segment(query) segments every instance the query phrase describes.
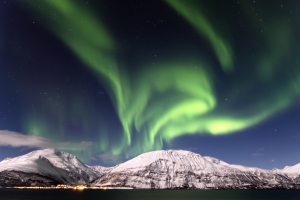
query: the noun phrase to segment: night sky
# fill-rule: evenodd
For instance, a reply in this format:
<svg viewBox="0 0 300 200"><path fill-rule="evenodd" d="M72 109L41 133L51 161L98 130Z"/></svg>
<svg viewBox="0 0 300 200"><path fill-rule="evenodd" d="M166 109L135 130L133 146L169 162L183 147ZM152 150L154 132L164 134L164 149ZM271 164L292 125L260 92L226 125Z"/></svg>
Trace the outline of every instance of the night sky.
<svg viewBox="0 0 300 200"><path fill-rule="evenodd" d="M0 0L0 159L22 155L35 149L56 148L73 154L89 165L111 166L127 160L144 152L162 149L181 149L218 158L228 163L271 169L300 163L300 0L126 0Z"/></svg>

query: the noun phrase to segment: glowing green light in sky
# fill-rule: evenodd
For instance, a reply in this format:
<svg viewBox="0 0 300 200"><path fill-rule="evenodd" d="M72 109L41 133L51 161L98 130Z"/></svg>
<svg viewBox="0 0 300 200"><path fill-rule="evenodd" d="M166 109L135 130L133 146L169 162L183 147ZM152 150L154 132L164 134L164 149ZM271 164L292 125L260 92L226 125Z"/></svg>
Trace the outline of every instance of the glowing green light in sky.
<svg viewBox="0 0 300 200"><path fill-rule="evenodd" d="M78 56L81 60L89 66L92 71L108 85L109 90L111 90L111 96L118 110L126 106L123 104L127 101L119 101L119 99L126 99L124 92L122 87L126 87L127 84L125 72L118 68L111 50L114 50L114 45L109 33L106 29L101 21L96 19L91 10L83 9L85 5L78 4L71 1L49 0L45 0L40 4L44 4L45 7L50 7L53 9L46 9L40 10L35 1L30 1L36 9L43 12L47 18L46 17L47 24L51 30L69 46ZM130 130L125 130L128 146L131 143ZM55 17L53 17L53 11L55 11Z"/></svg>
<svg viewBox="0 0 300 200"><path fill-rule="evenodd" d="M118 46L113 40L104 24L93 13L90 9L68 0L44 0L42 8L37 7L34 1L30 1L37 12L44 13L46 26L62 40L95 75L106 88L109 93L119 117L125 133L121 135L118 142L109 138L104 128L99 133L98 147L92 151L110 152L114 155L124 154L130 156L146 151L163 148L163 142L171 142L174 138L188 134L207 134L218 135L227 134L242 130L257 124L290 105L299 93L299 75L293 79L285 79L285 88L281 87L267 97L245 103L244 107L240 109L233 109L221 100L215 88L216 80L212 78L214 73L213 68L207 61L199 56L196 61L184 61L180 58L167 60L156 66L141 66L136 74L131 74L117 64L118 62L114 56L114 51ZM225 88L226 94L231 95L231 102L238 103L241 96L234 93L238 87L243 91L247 92L254 88L254 84L245 84L245 80L249 81L248 74L237 74L241 68L233 62L233 50L227 39L210 22L197 5L186 4L185 1L173 0L166 0L167 4L182 15L207 41L213 48L218 60L225 72L231 71L230 76L237 82ZM281 62L288 53L292 42L288 37L291 33L289 28L282 32L275 27L271 33L270 42L265 43L270 47L269 51L263 54L259 60L254 62L255 66L251 63L244 63L245 67L253 77L261 77L260 87L268 88L275 83L271 77L276 76L280 67L274 68L275 63ZM30 123L26 130L33 134L49 135L45 125L38 126L35 124L45 124L39 120ZM74 116L81 115L85 110L79 107L86 102L76 102L74 108ZM86 121L84 127L88 127L90 122ZM283 49L274 48L279 44ZM275 44L271 44L273 40L279 41ZM53 18L53 9L57 16ZM63 116L65 111L57 115ZM282 49L285 54L280 54Z"/></svg>
<svg viewBox="0 0 300 200"><path fill-rule="evenodd" d="M141 131L147 126L146 131L148 139L148 145L150 146L154 144L155 138L162 128L170 123L170 122L178 120L183 120L187 121L193 118L206 113L215 107L216 102L212 88L212 84L208 77L203 64L197 63L174 63L168 64L166 63L162 66L148 70L141 74L141 79L136 79L138 87L134 89L135 92L132 97L132 105L126 108L127 115L121 116L129 120L132 124L134 121L137 130Z"/></svg>
<svg viewBox="0 0 300 200"><path fill-rule="evenodd" d="M199 7L199 6L188 1L174 0L166 0L167 3L186 18L194 27L194 28L210 42L221 65L225 71L231 71L233 67L232 49L228 42L217 33L217 30L211 25L209 21L204 15Z"/></svg>

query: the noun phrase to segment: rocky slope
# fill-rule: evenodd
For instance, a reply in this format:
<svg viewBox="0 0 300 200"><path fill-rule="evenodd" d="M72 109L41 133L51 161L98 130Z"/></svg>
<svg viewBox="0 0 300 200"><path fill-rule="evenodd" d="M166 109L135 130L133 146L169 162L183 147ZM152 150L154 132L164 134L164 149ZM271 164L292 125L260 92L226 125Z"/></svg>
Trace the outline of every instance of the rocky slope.
<svg viewBox="0 0 300 200"><path fill-rule="evenodd" d="M178 150L156 151L145 153L109 169L101 166L87 166L74 156L68 153L52 149L46 149L32 152L28 154L14 158L9 158L0 162L0 187L23 186L47 186L59 184L91 184L97 186L111 186L141 188L152 188L163 189L167 188L206 189L289 189L293 188L300 189L300 164L294 166L286 167L282 170L278 169L270 170L266 170L238 165L232 165L215 158L204 156L187 151Z"/></svg>
<svg viewBox="0 0 300 200"><path fill-rule="evenodd" d="M93 182L94 185L103 186L124 186L138 188L157 188L161 189L168 188L195 188L206 189L210 188L227 189L259 189L300 188L299 175L294 173L287 173L277 172L256 168L252 168L236 165L231 165L220 160L210 157L203 157L200 155L188 151L172 150L167 151L156 151L143 154L117 166L109 172Z"/></svg>
<svg viewBox="0 0 300 200"><path fill-rule="evenodd" d="M29 177L33 174L37 174L42 177L50 179L54 182L68 184L85 184L103 175L105 168L101 167L97 168L88 166L84 164L75 156L71 154L53 149L46 149L34 151L25 155L14 158L8 158L0 162L0 172L7 171L11 171L27 173Z"/></svg>
<svg viewBox="0 0 300 200"><path fill-rule="evenodd" d="M34 173L30 173L13 171L3 171L1 172L0 173L0 186L3 187L7 187L26 186L35 186L44 187L48 186L57 185L61 183L54 180L51 178L46 177L39 174Z"/></svg>

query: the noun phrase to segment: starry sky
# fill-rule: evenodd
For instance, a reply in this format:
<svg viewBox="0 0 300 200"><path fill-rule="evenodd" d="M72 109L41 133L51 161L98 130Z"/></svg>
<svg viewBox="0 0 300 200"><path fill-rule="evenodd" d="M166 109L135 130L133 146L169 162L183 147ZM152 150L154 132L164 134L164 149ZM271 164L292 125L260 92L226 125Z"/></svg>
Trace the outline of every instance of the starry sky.
<svg viewBox="0 0 300 200"><path fill-rule="evenodd" d="M296 0L202 0L125 0L25 0L0 0L0 159L22 155L36 149L55 148L72 153L89 165L112 166L145 152L163 149L180 149L192 151L202 155L215 157L229 163L271 169L300 163L300 45L300 2Z"/></svg>

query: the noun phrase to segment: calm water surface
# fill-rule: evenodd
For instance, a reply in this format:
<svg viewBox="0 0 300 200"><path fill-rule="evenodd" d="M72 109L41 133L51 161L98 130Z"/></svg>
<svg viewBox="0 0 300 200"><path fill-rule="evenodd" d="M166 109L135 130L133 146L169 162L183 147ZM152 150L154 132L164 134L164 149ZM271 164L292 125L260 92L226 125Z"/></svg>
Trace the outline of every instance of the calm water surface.
<svg viewBox="0 0 300 200"><path fill-rule="evenodd" d="M64 190L34 190L4 189L0 189L0 200L63 200L67 199L74 200L79 200L83 199L90 200L102 199L115 200L161 200L165 199L180 200L190 199L201 200L300 200L300 190L285 190L279 191L243 190L237 190L233 191L227 190L211 190L207 191L199 190L105 190L86 190L82 191Z"/></svg>

